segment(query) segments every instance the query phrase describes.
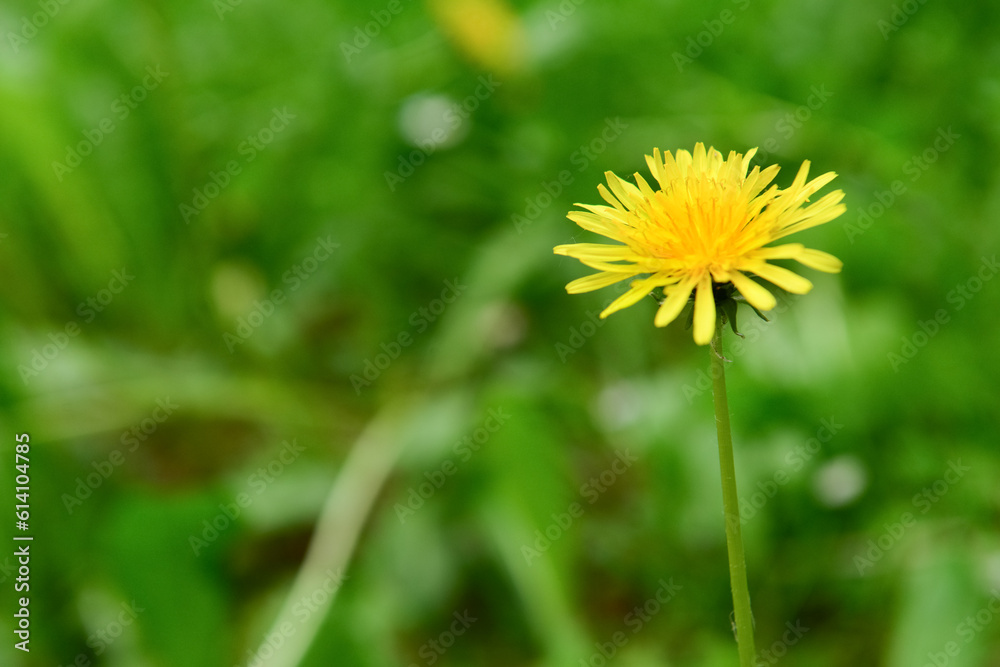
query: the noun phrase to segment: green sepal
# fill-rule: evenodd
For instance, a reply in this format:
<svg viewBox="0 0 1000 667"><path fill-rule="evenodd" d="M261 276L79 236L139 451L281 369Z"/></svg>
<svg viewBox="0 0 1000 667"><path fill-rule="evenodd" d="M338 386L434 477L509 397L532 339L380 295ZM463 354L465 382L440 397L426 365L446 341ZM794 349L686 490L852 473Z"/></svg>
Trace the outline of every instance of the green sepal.
<svg viewBox="0 0 1000 667"><path fill-rule="evenodd" d="M737 315L738 305L736 301L730 297L723 300L716 305L721 312L724 318L723 323L728 322L734 334L743 338L743 335L737 330Z"/></svg>

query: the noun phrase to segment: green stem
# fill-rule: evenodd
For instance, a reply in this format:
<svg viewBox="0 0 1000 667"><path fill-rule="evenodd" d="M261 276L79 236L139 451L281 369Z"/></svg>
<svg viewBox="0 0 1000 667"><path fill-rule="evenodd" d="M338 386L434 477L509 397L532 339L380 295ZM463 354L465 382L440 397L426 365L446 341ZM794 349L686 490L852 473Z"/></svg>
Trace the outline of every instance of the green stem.
<svg viewBox="0 0 1000 667"><path fill-rule="evenodd" d="M720 461L725 521L731 584L737 631L737 638L741 667L755 667L755 652L752 617L741 528L727 393L722 345L724 319L720 313L717 320L715 333L710 351L710 369L712 378Z"/></svg>

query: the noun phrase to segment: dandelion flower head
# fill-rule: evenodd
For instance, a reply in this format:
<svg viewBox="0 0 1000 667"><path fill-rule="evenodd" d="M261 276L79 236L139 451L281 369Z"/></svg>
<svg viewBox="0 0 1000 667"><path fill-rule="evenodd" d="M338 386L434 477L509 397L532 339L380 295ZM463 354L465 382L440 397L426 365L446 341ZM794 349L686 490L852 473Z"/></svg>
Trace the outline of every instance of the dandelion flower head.
<svg viewBox="0 0 1000 667"><path fill-rule="evenodd" d="M586 293L636 276L629 289L601 312L601 318L636 303L656 288L662 288L664 296L653 323L662 328L677 318L694 291L693 336L697 344L710 343L716 324L715 288L730 285L756 310L767 311L776 306L775 296L749 273L794 294L803 294L812 289L811 281L769 260L791 259L813 269L831 273L839 272L843 262L830 254L795 243L768 245L796 232L828 222L845 212L842 191L836 189L810 204L808 199L837 176L832 171L808 181L809 161L804 162L790 187L781 189L771 183L780 168L776 166L748 168L757 149L741 154L731 151L725 160L718 150L697 143L692 153L679 149L675 155L655 149L645 160L659 187L655 191L638 172L633 184L607 171L607 186L599 185L598 192L609 205L576 204L586 210L569 212L568 217L581 227L618 242L614 244L580 243L556 246L554 253L574 257L599 272L567 284L568 293Z"/></svg>

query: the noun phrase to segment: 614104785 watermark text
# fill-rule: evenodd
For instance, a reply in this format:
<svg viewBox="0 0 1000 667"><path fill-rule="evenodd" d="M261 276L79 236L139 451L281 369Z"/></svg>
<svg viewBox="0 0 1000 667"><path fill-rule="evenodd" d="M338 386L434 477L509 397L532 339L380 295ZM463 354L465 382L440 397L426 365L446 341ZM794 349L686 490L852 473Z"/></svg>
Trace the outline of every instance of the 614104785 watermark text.
<svg viewBox="0 0 1000 667"><path fill-rule="evenodd" d="M14 582L14 592L22 595L17 600L16 610L14 614L15 626L14 633L20 641L15 643L15 648L30 653L30 548L30 544L16 544L14 555L18 565L17 576ZM30 510L30 437L26 432L15 436L15 528L22 533L29 530ZM33 536L16 533L12 539L16 542L31 542Z"/></svg>

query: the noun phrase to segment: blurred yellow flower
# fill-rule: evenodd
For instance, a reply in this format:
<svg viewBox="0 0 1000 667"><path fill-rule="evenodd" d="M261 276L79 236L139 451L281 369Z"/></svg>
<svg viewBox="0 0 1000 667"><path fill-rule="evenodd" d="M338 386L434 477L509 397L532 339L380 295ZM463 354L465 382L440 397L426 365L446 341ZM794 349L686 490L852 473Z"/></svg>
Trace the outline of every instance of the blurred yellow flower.
<svg viewBox="0 0 1000 667"><path fill-rule="evenodd" d="M757 310L770 310L777 303L770 291L745 274L752 273L791 293L805 294L813 284L794 272L767 262L776 259L792 259L817 270L833 273L840 271L843 262L831 255L796 243L765 247L769 243L799 231L831 221L846 211L841 190L830 192L807 207L808 198L836 177L832 171L807 182L809 162L804 162L792 184L784 190L770 184L780 167L747 170L756 148L743 155L732 151L725 160L719 151L697 143L693 153L683 150L662 155L658 149L645 159L660 188L655 192L637 172L634 185L607 171L608 189L599 184L598 191L611 206L576 204L588 212L572 211L567 216L581 227L625 245L581 243L556 246L554 253L574 257L600 272L568 283L567 291L572 294L595 290L635 276L643 276L601 313L601 318L638 302L656 287L662 287L665 296L653 321L660 328L675 320L695 289L693 329L694 341L701 345L711 342L716 322L715 286L730 284Z"/></svg>

